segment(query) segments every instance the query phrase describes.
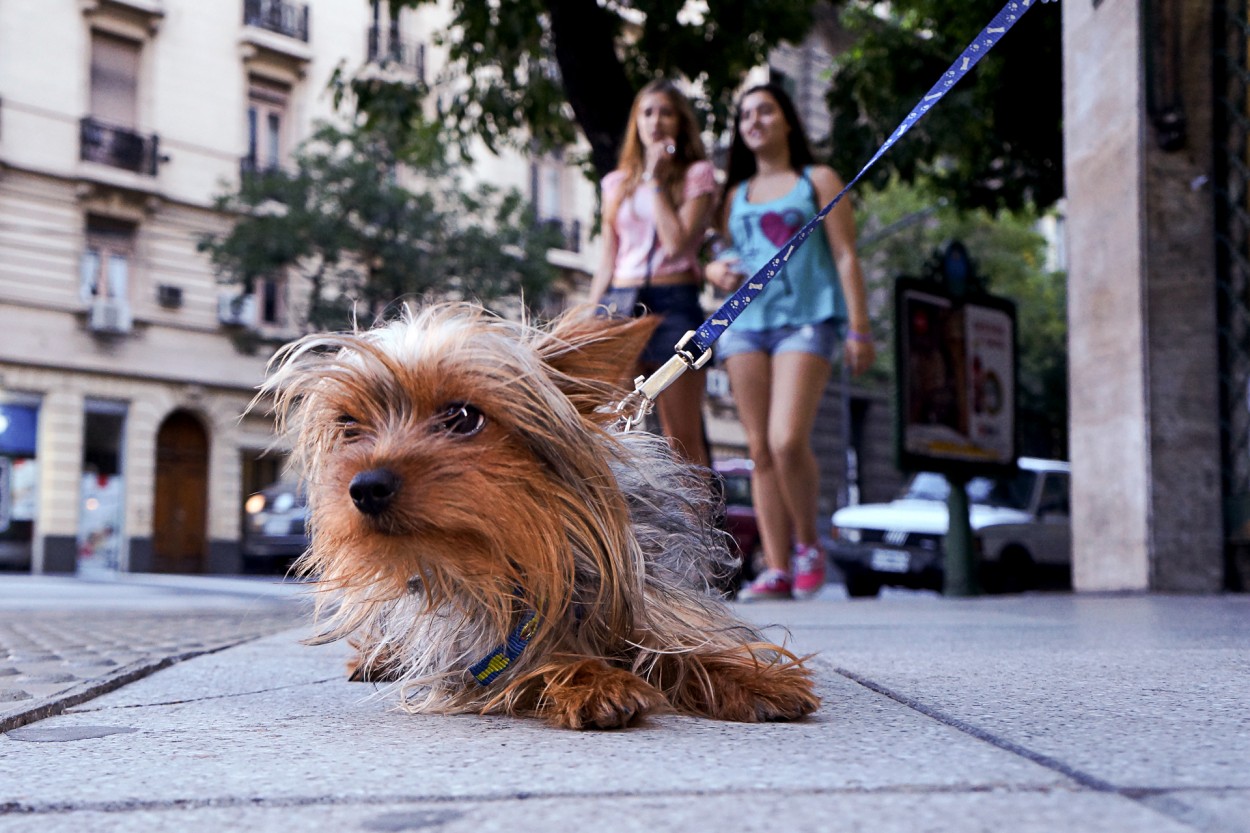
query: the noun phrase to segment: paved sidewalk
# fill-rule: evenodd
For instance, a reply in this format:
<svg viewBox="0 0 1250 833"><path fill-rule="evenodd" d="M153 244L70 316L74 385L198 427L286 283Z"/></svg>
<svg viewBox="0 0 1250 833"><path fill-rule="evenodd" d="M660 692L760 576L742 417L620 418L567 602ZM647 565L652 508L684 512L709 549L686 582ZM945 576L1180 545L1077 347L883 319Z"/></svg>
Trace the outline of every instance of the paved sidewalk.
<svg viewBox="0 0 1250 833"><path fill-rule="evenodd" d="M13 833L83 830L581 831L924 831L1129 831L1141 833L1250 831L1250 597L1087 597L1053 595L956 600L919 596L849 602L832 590L814 601L740 606L750 619L786 624L795 650L820 652L815 665L825 706L810 720L794 724L741 725L664 715L625 732L583 733L555 730L533 720L405 715L367 686L343 680L344 646L302 647L303 626L190 659L0 738L0 830Z"/></svg>
<svg viewBox="0 0 1250 833"><path fill-rule="evenodd" d="M95 581L64 577L0 575L0 731L6 731L62 711L173 664L298 625L306 619L299 586L270 579L247 580L183 576L125 575Z"/></svg>

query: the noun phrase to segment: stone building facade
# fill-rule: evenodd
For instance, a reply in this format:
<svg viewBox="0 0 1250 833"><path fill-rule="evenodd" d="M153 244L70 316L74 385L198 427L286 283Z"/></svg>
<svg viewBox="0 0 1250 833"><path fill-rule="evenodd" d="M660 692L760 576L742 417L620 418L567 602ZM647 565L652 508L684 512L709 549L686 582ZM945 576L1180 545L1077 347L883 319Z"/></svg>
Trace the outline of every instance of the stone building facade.
<svg viewBox="0 0 1250 833"><path fill-rule="evenodd" d="M273 346L297 334L288 308L294 300L280 277L260 282L249 298L219 284L196 244L202 234L225 229L230 219L213 211L213 197L250 175L283 165L318 120L334 118L326 83L339 63L350 70L390 56L389 72L432 73L440 59L431 37L448 13L440 7L404 11L393 30L385 6L360 0L307 4L269 0L6 0L0 4L0 565L50 573L86 570L236 572L244 497L278 476L281 454L264 455L274 438L264 415L242 418ZM593 188L559 161L512 158L485 161L474 177L520 188L570 233L565 247L551 256L562 269L585 274L594 260L585 229L570 220L593 213ZM234 347L240 332L259 337L265 348L250 354Z"/></svg>
<svg viewBox="0 0 1250 833"><path fill-rule="evenodd" d="M1080 0L1063 3L1066 173L1068 221L1071 441L1073 492L1074 583L1078 590L1140 590L1206 592L1244 585L1244 566L1239 568L1236 513L1250 492L1246 462L1246 370L1246 287L1245 183L1247 98L1244 3L1175 0Z"/></svg>

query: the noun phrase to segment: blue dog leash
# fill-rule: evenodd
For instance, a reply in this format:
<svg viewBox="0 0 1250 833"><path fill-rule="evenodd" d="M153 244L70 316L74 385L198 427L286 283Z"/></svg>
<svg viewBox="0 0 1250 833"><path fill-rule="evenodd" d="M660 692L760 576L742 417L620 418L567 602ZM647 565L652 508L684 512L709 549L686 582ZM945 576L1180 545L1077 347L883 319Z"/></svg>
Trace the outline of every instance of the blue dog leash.
<svg viewBox="0 0 1250 833"><path fill-rule="evenodd" d="M688 369L700 369L712 358L711 346L759 294L843 197L890 148L993 48L1012 26L1034 5L1054 0L1010 0L970 44L930 90L916 105L870 159L833 199L810 220L762 267L694 331L687 332L675 347L675 355L649 377L638 376L634 391L618 405L627 430L637 427L650 411L657 396Z"/></svg>

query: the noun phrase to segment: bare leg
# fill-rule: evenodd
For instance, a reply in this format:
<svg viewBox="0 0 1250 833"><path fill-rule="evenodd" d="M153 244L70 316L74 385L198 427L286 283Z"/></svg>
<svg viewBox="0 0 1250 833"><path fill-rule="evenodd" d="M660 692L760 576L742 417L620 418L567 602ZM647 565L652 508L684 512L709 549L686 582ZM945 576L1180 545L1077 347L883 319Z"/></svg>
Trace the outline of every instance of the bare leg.
<svg viewBox="0 0 1250 833"><path fill-rule="evenodd" d="M778 473L768 443L770 414L772 359L761 351L730 356L725 364L738 408L738 416L745 430L750 458L753 462L752 479L752 495L766 563L769 568L788 571L792 531L778 481Z"/></svg>
<svg viewBox="0 0 1250 833"><path fill-rule="evenodd" d="M798 543L813 544L818 542L816 523L819 487L819 470L811 444L811 435L819 404L833 367L828 359L805 352L783 352L772 356L772 382L767 437L768 450L776 472L776 481L790 526Z"/></svg>
<svg viewBox="0 0 1250 833"><path fill-rule="evenodd" d="M705 467L710 465L704 440L702 407L705 384L703 371L688 371L673 382L657 399L658 415L663 433L669 438L677 452L690 462Z"/></svg>

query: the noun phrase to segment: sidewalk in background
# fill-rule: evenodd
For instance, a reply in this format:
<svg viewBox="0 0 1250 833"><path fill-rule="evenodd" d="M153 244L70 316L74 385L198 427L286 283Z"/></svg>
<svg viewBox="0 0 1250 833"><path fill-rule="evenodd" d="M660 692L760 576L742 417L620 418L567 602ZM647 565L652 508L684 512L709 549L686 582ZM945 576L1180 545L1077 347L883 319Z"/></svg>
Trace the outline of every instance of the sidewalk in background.
<svg viewBox="0 0 1250 833"><path fill-rule="evenodd" d="M184 661L0 738L0 830L17 832L170 830L503 831L608 829L614 831L1059 831L1206 832L1250 831L1250 597L1071 596L1051 595L953 600L922 596L853 602L831 595L809 602L752 604L737 608L756 622L785 624L794 650L820 652L813 662L825 704L813 718L796 724L740 725L666 715L624 732L579 733L552 729L537 721L481 716L412 716L394 710L394 698L343 678L346 646L305 647L306 625ZM0 590L0 623L19 616Z"/></svg>
<svg viewBox="0 0 1250 833"><path fill-rule="evenodd" d="M0 732L57 713L181 661L296 626L305 620L301 586L273 579L237 579L218 577L120 574L114 577L91 580L54 576L0 575Z"/></svg>

